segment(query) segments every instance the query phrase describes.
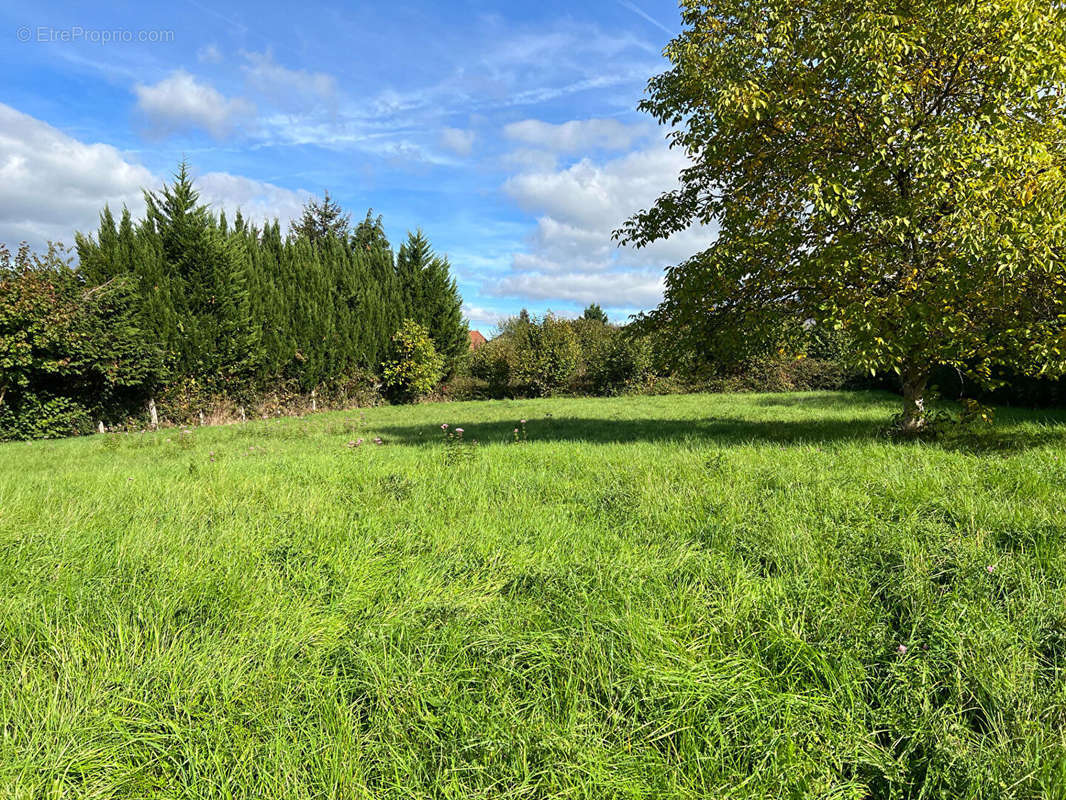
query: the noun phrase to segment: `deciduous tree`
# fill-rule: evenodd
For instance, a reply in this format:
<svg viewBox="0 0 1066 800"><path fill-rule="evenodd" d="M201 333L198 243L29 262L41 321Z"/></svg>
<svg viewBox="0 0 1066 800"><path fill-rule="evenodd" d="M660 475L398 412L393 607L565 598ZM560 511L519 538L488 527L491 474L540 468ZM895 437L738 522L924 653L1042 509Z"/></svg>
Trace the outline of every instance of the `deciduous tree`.
<svg viewBox="0 0 1066 800"><path fill-rule="evenodd" d="M668 271L665 299L651 321L671 327L679 346L733 357L773 344L805 324L846 330L857 366L899 373L904 395L903 428L915 432L924 422L923 401L932 368L946 364L987 382L998 364L1022 373L1061 374L1066 368L1066 177L1066 12L1060 0L917 0L895 3L854 3L847 0L682 0L684 31L665 48L673 67L651 80L642 108L675 130L670 139L692 162L680 175L680 186L628 221L616 237L639 247L700 223L718 225L718 237L707 249Z"/></svg>

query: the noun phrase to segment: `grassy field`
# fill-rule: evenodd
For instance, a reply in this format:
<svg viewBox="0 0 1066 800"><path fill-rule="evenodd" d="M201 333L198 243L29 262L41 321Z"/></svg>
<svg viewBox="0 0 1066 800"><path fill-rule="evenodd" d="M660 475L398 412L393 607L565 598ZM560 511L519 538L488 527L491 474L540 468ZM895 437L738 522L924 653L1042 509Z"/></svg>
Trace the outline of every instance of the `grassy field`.
<svg viewBox="0 0 1066 800"><path fill-rule="evenodd" d="M1066 798L1066 417L1002 412L997 435L966 446L894 443L877 435L899 402L885 394L815 394L494 402L396 407L215 428L0 446L0 798L673 798ZM480 445L445 446L442 422Z"/></svg>

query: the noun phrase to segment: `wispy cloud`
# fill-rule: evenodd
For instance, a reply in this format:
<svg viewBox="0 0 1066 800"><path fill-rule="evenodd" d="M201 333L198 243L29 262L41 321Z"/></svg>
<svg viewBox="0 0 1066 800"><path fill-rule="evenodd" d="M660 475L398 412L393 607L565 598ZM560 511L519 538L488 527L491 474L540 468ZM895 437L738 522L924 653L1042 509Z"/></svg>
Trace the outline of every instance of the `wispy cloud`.
<svg viewBox="0 0 1066 800"><path fill-rule="evenodd" d="M200 48L197 52L197 59L200 63L211 64L219 64L223 62L223 57L217 45L211 43Z"/></svg>
<svg viewBox="0 0 1066 800"><path fill-rule="evenodd" d="M507 138L531 146L555 152L566 153L599 149L614 150L626 150L636 141L649 135L649 125L626 125L615 118L601 119L573 120L558 125L532 119L509 124L503 130Z"/></svg>
<svg viewBox="0 0 1066 800"><path fill-rule="evenodd" d="M241 51L240 55L244 60L241 70L250 88L271 101L275 107L291 111L322 110L323 102L332 110L337 98L338 86L335 77L324 72L289 68L277 63L271 50L264 52Z"/></svg>
<svg viewBox="0 0 1066 800"><path fill-rule="evenodd" d="M476 131L445 127L441 133L441 142L442 146L460 156L469 156L473 149L474 144L477 138Z"/></svg>

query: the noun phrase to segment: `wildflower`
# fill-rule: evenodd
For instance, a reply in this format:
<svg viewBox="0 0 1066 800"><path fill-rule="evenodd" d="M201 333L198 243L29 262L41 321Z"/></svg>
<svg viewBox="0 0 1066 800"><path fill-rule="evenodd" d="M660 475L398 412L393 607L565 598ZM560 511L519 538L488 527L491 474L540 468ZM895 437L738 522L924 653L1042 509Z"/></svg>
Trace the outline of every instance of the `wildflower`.
<svg viewBox="0 0 1066 800"><path fill-rule="evenodd" d="M376 437L373 442L377 445L382 445L383 441L380 437Z"/></svg>
<svg viewBox="0 0 1066 800"><path fill-rule="evenodd" d="M359 438L356 442L356 446L359 446L363 444L364 440L363 438Z"/></svg>
<svg viewBox="0 0 1066 800"><path fill-rule="evenodd" d="M990 575L994 572L994 565L989 565L985 568Z"/></svg>
<svg viewBox="0 0 1066 800"><path fill-rule="evenodd" d="M447 430L449 426L447 423L445 423L440 426L442 430Z"/></svg>
<svg viewBox="0 0 1066 800"><path fill-rule="evenodd" d="M906 654L908 649L906 645L900 644L897 649L897 651L900 655L904 655Z"/></svg>
<svg viewBox="0 0 1066 800"><path fill-rule="evenodd" d="M462 428L456 428L455 432L460 435L464 433L464 429Z"/></svg>
<svg viewBox="0 0 1066 800"><path fill-rule="evenodd" d="M526 419L521 419L520 422L520 424L525 425L527 421Z"/></svg>
<svg viewBox="0 0 1066 800"><path fill-rule="evenodd" d="M519 433L519 429L517 428L515 428L514 431L515 434Z"/></svg>

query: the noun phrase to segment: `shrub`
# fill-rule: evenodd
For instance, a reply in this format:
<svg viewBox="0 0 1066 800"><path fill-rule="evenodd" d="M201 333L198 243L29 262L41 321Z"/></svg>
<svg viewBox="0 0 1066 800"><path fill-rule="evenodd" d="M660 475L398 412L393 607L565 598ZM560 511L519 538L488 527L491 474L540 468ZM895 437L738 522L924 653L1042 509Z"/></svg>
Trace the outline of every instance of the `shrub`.
<svg viewBox="0 0 1066 800"><path fill-rule="evenodd" d="M515 346L512 336L502 335L487 342L474 351L471 357L469 369L472 377L482 382L491 397L500 398L508 396L511 392L512 373L516 358Z"/></svg>
<svg viewBox="0 0 1066 800"><path fill-rule="evenodd" d="M347 374L326 381L318 387L317 393L320 405L331 408L372 407L380 404L382 400L378 387L376 377L369 371L354 369Z"/></svg>
<svg viewBox="0 0 1066 800"><path fill-rule="evenodd" d="M587 363L597 356L602 349L610 343L620 330L618 327L610 325L598 319L591 319L582 317L570 322L579 344L583 360Z"/></svg>
<svg viewBox="0 0 1066 800"><path fill-rule="evenodd" d="M36 394L25 395L17 404L6 404L0 407L0 440L9 439L22 440L59 438L92 433L94 426L90 411L75 400L61 396L47 398Z"/></svg>
<svg viewBox="0 0 1066 800"><path fill-rule="evenodd" d="M104 410L113 415L142 403L162 368L158 348L147 342L136 324L135 293L128 279L116 278L98 286L86 287L80 274L69 265L60 246L51 246L45 255L32 255L25 245L14 255L0 245L0 438L28 438L85 432L90 415Z"/></svg>
<svg viewBox="0 0 1066 800"><path fill-rule="evenodd" d="M565 385L575 375L580 355L580 349L577 337L569 323L549 314L539 321L532 319L515 325L513 337L515 354L511 382L529 396L543 396L553 393Z"/></svg>
<svg viewBox="0 0 1066 800"><path fill-rule="evenodd" d="M652 376L652 362L650 346L645 339L629 335L623 330L614 329L609 337L599 342L595 350L587 356L586 376L589 387L595 394L608 395L618 394L642 388Z"/></svg>
<svg viewBox="0 0 1066 800"><path fill-rule="evenodd" d="M392 358L382 366L384 383L391 398L400 402L412 402L432 392L442 378L445 360L437 351L426 327L411 320L405 320L399 331L392 338Z"/></svg>
<svg viewBox="0 0 1066 800"><path fill-rule="evenodd" d="M713 391L732 392L783 392L841 388L844 372L837 363L821 359L813 359L784 354L774 354L752 358L725 373L711 379L709 386Z"/></svg>
<svg viewBox="0 0 1066 800"><path fill-rule="evenodd" d="M469 375L460 374L455 376L444 386L443 391L444 398L448 400L459 401L493 399L497 397L493 392L488 381Z"/></svg>

